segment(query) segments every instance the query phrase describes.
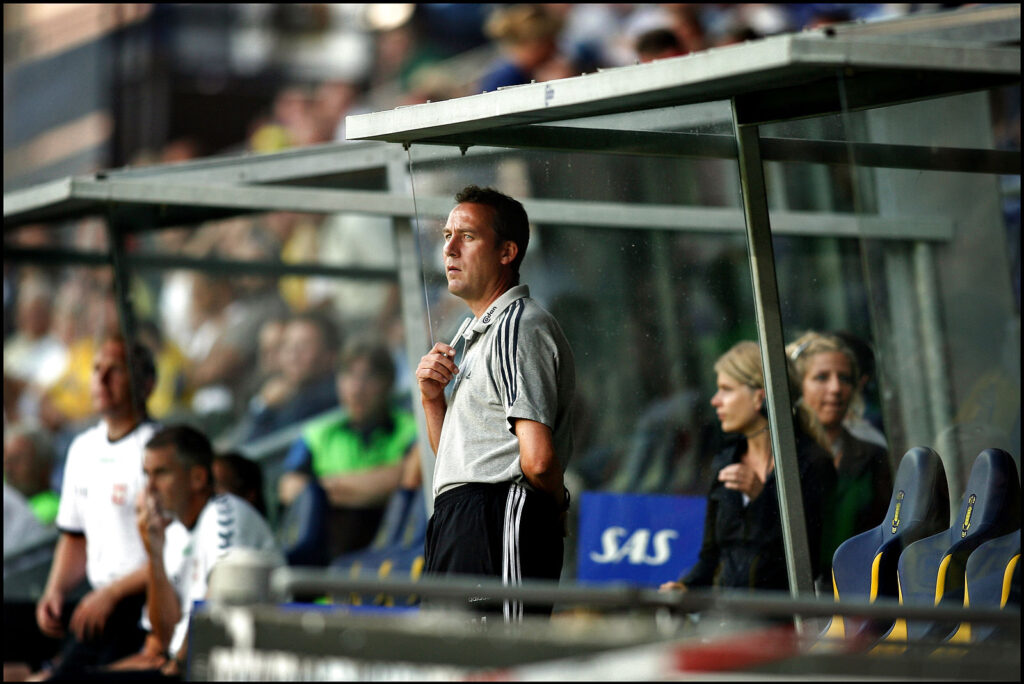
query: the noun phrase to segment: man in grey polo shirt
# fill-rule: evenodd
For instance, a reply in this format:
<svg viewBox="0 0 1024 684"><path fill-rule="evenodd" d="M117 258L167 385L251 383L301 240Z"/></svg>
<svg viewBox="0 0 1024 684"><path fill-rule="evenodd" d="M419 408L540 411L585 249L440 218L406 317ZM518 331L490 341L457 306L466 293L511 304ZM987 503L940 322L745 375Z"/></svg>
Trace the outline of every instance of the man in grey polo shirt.
<svg viewBox="0 0 1024 684"><path fill-rule="evenodd" d="M415 370L431 444L437 456L433 482L435 509L428 527L425 554L426 574L500 576L504 584L518 584L525 578L558 580L562 568L564 516L570 500L562 478L573 449L571 415L575 378L573 354L556 320L529 297L529 287L519 284L519 268L529 243L529 223L521 203L491 188L469 186L456 195L456 203L445 226L443 254L449 291L464 300L475 317L464 322L452 345L437 342ZM550 613L551 607L505 602L502 607L506 621L520 619L524 612Z"/></svg>

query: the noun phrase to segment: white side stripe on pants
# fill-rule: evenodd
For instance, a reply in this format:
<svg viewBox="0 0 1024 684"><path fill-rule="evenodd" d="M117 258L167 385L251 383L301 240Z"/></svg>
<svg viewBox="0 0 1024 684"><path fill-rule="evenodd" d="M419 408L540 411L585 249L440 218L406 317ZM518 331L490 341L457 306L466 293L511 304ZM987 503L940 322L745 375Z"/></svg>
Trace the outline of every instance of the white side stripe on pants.
<svg viewBox="0 0 1024 684"><path fill-rule="evenodd" d="M504 585L520 585L522 581L521 561L519 540L521 515L526 499L526 489L519 484L512 484L509 489L507 497L503 533L503 557L502 580ZM505 622L522 621L523 613L523 602L505 600L504 605Z"/></svg>

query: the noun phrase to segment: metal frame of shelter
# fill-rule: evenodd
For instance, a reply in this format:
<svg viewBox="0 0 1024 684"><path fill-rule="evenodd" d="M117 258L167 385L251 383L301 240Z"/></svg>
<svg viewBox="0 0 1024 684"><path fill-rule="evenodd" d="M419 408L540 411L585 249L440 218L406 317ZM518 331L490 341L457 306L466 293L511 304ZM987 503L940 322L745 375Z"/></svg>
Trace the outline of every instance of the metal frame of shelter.
<svg viewBox="0 0 1024 684"><path fill-rule="evenodd" d="M1000 42L1019 41L1019 5L959 15L962 24L940 15L901 23L916 39L908 40L897 22L794 34L551 82L511 87L466 98L348 117L348 135L354 139L382 140L395 143L449 145L463 148L479 144L566 151L610 151L640 155L699 156L734 155L738 157L749 260L770 415L790 585L795 596L814 593L797 468L794 427L773 408L791 405L763 164L767 159L811 159L907 168L951 168L992 173L1020 173L1019 154L980 150L931 149L852 143L835 144L761 139L758 126L770 122L873 108L975 90L1020 80L1020 47L992 47L976 41L988 31ZM655 131L623 132L596 127L553 126L551 122L722 100L730 100L735 138ZM951 49L948 40L970 40Z"/></svg>
<svg viewBox="0 0 1024 684"><path fill-rule="evenodd" d="M758 127L769 122L864 109L1020 83L1020 6L997 5L868 24L853 24L766 39L647 64L617 68L558 81L525 85L458 99L347 117L349 138L378 142L336 143L265 155L241 155L70 178L4 194L4 229L97 214L107 216L111 248L108 254L5 247L5 260L106 264L113 267L122 324L128 336L133 334L132 310L124 283L131 267L215 269L238 272L396 280L400 283L408 358L417 360L427 346L420 260L412 220L418 216L445 217L452 204L447 197L414 197L406 190L410 164L404 147L425 145L416 161L449 154L432 146L461 148L464 154L483 155L510 148L738 159L741 177L743 210L532 199L523 202L533 222L667 230L746 231L769 406L790 405L781 319L771 237L784 234L937 240L952 234L952 223L932 216L911 221L805 212L773 212L769 223L763 164L773 160L812 161L886 167L1020 174L1018 152L765 138ZM341 268L322 265L216 261L164 255L131 255L124 247L129 233L252 212L274 210L378 215L392 218L398 247L398 269ZM794 596L813 594L807 546L804 529L792 424L772 411L771 420L790 582ZM721 101L729 100L735 135L704 135L655 131L625 133L600 126L599 116ZM587 128L553 123L588 116Z"/></svg>

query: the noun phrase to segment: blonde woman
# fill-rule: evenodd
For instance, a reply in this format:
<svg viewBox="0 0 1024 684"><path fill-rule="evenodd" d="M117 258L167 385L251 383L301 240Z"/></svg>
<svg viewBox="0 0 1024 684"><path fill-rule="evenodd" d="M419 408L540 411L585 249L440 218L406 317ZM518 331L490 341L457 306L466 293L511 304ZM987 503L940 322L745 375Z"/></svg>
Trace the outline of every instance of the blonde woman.
<svg viewBox="0 0 1024 684"><path fill-rule="evenodd" d="M708 586L770 590L787 590L788 583L772 448L766 409L764 384L760 353L757 343L745 341L735 345L716 361L717 391L711 400L723 432L736 437L714 459L711 470L717 473L708 496L703 540L697 564L679 581L662 584L661 590ZM817 577L819 568L822 510L835 485L835 473L826 450L812 435L813 417L798 412L796 423L797 459L813 573Z"/></svg>
<svg viewBox="0 0 1024 684"><path fill-rule="evenodd" d="M814 414L824 429L838 477L835 496L826 510L822 549L823 568L830 567L832 554L843 541L880 523L888 510L893 484L893 477L887 450L874 443L857 438L844 425L844 420L857 399L857 387L860 374L855 353L838 337L812 331L806 333L787 346L787 353L800 385L800 403Z"/></svg>

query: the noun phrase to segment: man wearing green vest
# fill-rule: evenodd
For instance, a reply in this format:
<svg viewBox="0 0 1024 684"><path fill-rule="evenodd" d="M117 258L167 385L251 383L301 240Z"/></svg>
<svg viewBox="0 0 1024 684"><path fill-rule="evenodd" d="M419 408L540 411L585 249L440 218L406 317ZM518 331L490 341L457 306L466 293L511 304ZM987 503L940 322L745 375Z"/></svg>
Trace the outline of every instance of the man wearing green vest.
<svg viewBox="0 0 1024 684"><path fill-rule="evenodd" d="M54 457L52 442L47 434L39 428L16 425L5 429L4 450L4 480L23 495L36 518L45 526L52 526L56 518L59 502L59 494L51 488L50 479Z"/></svg>
<svg viewBox="0 0 1024 684"><path fill-rule="evenodd" d="M337 412L311 421L303 427L302 436L292 447L285 461L285 473L279 481L279 501L289 506L309 487L321 486L329 504L327 528L329 558L367 546L372 540L382 519L388 498L400 485L405 467L418 456L416 445L417 428L411 411L391 406L391 393L395 371L389 350L382 343L368 340L356 340L346 346L339 361L336 379L341 406Z"/></svg>

